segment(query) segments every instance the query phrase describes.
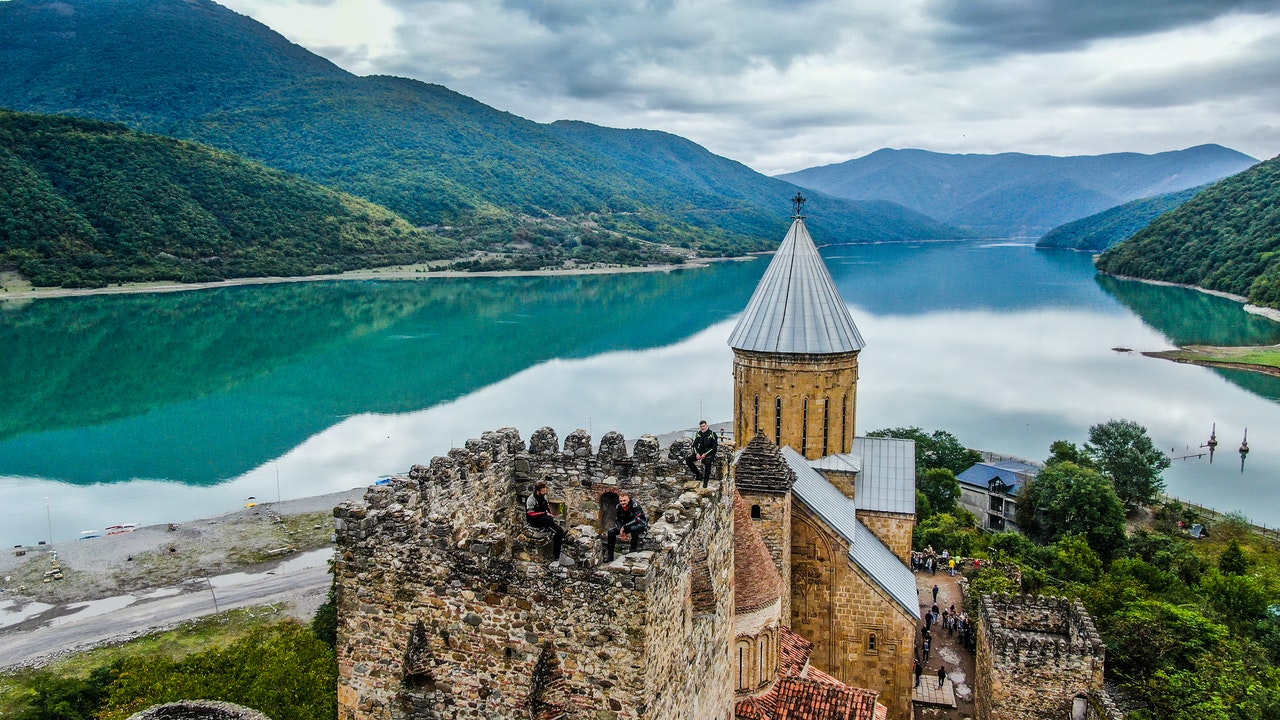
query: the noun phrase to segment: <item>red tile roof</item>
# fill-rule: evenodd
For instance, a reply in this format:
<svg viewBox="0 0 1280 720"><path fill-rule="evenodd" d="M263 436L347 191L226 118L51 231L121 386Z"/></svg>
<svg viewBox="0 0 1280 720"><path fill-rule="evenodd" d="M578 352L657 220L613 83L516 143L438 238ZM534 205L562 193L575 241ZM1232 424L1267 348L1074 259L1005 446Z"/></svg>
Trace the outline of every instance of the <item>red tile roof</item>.
<svg viewBox="0 0 1280 720"><path fill-rule="evenodd" d="M782 578L751 515L749 506L735 490L734 497L734 550L735 614L741 614L755 611L779 600L782 592Z"/></svg>
<svg viewBox="0 0 1280 720"><path fill-rule="evenodd" d="M834 685L795 677L781 678L777 684L777 708L772 720L875 720L878 693L870 690L849 687L842 684Z"/></svg>
<svg viewBox="0 0 1280 720"><path fill-rule="evenodd" d="M813 644L796 633L784 627L781 631L779 672L780 680L772 685L769 691L757 697L744 699L735 704L735 715L740 720L886 720L888 708L878 703L879 692L848 686L832 676L808 665Z"/></svg>

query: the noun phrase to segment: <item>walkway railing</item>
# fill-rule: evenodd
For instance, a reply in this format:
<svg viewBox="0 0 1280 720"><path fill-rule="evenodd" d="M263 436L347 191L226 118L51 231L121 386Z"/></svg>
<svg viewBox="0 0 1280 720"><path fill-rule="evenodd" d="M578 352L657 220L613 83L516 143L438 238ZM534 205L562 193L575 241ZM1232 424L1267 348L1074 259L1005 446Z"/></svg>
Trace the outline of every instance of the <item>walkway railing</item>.
<svg viewBox="0 0 1280 720"><path fill-rule="evenodd" d="M1198 513L1209 524L1221 522L1227 519L1228 514L1184 499L1166 495L1159 495L1158 500L1165 504L1176 502ZM1250 522L1250 526L1256 534L1280 545L1280 529L1254 524Z"/></svg>

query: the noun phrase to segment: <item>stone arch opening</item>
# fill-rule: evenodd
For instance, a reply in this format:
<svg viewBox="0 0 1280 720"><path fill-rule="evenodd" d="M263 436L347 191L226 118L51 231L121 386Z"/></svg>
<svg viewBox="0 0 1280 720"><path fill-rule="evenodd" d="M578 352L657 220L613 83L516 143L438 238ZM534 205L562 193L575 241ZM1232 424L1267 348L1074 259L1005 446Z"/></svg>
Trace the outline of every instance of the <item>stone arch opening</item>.
<svg viewBox="0 0 1280 720"><path fill-rule="evenodd" d="M750 511L750 515L753 520L760 520L762 517L762 513L760 505L752 505Z"/></svg>
<svg viewBox="0 0 1280 720"><path fill-rule="evenodd" d="M616 492L610 491L606 491L599 496L599 507L597 515L597 530L602 533L606 532L616 524L616 513L619 502L619 496Z"/></svg>

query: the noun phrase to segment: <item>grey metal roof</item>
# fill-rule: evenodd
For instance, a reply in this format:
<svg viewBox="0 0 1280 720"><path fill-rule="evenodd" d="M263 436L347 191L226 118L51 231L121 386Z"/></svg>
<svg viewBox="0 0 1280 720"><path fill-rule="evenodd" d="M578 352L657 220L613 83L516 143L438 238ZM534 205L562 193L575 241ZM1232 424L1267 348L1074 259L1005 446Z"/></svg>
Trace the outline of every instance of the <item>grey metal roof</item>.
<svg viewBox="0 0 1280 720"><path fill-rule="evenodd" d="M858 351L864 347L864 342L815 245L802 218L796 218L762 278L727 343L733 348L747 351L816 354L829 354Z"/></svg>
<svg viewBox="0 0 1280 720"><path fill-rule="evenodd" d="M915 464L915 443L911 440L891 438L854 437L852 451L862 457L862 470L855 479L855 499L858 509L888 512L914 514L916 481Z"/></svg>
<svg viewBox="0 0 1280 720"><path fill-rule="evenodd" d="M921 619L918 591L914 574L873 532L860 522L855 524L855 534L851 556L855 563L860 567L913 617L917 620Z"/></svg>
<svg viewBox="0 0 1280 720"><path fill-rule="evenodd" d="M892 551L858 520L854 503L812 467L804 457L789 447L782 447L782 455L797 476L793 489L794 495L850 544L849 557L914 618L920 619L917 590L913 573Z"/></svg>
<svg viewBox="0 0 1280 720"><path fill-rule="evenodd" d="M820 458L807 460L810 466L820 471L830 471L848 473L859 473L862 468L862 460L860 456L852 453L826 455Z"/></svg>

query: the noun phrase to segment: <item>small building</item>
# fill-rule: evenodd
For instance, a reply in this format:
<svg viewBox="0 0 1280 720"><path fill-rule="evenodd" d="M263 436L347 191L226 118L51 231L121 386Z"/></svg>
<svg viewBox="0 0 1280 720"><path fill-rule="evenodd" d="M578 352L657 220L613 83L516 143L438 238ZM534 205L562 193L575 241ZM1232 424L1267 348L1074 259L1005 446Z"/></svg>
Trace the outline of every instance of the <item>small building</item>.
<svg viewBox="0 0 1280 720"><path fill-rule="evenodd" d="M1104 689L1105 646L1081 600L1031 595L984 595L981 600L974 682L975 713L977 720L1117 720L1122 716Z"/></svg>
<svg viewBox="0 0 1280 720"><path fill-rule="evenodd" d="M1015 517L1017 496L1022 487L1037 476L1041 468L1027 462L1010 459L993 460L975 464L958 475L961 488L959 503L962 507L975 515L984 529L993 532L1010 531L1019 532Z"/></svg>

